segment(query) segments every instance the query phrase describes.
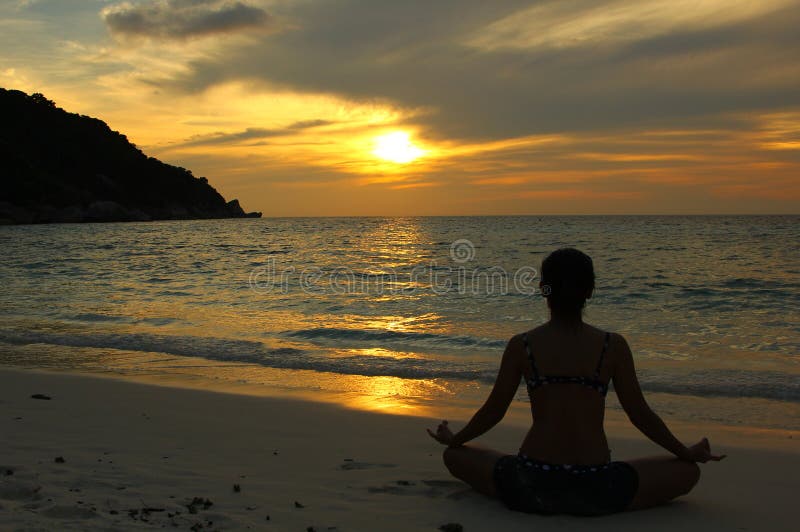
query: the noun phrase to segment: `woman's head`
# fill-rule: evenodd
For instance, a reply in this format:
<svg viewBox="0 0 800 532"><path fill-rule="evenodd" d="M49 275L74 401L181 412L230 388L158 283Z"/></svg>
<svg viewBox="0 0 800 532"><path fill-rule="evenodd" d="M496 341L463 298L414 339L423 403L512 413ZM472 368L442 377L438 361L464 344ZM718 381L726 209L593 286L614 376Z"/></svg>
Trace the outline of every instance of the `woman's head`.
<svg viewBox="0 0 800 532"><path fill-rule="evenodd" d="M579 314L585 305L586 300L590 298L595 284L595 277L592 260L589 256L574 248L563 248L555 251L546 257L541 266L541 286L543 293L547 298L551 312L564 315Z"/></svg>

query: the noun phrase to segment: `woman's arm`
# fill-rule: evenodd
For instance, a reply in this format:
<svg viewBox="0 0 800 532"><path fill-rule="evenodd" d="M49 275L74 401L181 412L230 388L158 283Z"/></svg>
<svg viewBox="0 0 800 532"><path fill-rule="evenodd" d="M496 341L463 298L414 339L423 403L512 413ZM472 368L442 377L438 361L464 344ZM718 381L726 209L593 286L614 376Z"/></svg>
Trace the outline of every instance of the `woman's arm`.
<svg viewBox="0 0 800 532"><path fill-rule="evenodd" d="M452 447L457 447L485 433L502 420L519 386L522 374L521 358L519 354L522 348L521 337L515 336L508 343L504 351L498 375L490 395L482 406L462 430L453 435L446 426L446 422L439 426L437 433L428 430L429 434L440 442Z"/></svg>
<svg viewBox="0 0 800 532"><path fill-rule="evenodd" d="M655 443L672 453L679 458L690 461L704 461L694 446L690 449L677 439L658 415L648 405L643 395L636 375L632 353L625 339L620 335L614 334L612 338L617 347L618 355L613 374L613 385L622 407L635 427ZM709 459L713 459L718 457L712 457L709 452Z"/></svg>

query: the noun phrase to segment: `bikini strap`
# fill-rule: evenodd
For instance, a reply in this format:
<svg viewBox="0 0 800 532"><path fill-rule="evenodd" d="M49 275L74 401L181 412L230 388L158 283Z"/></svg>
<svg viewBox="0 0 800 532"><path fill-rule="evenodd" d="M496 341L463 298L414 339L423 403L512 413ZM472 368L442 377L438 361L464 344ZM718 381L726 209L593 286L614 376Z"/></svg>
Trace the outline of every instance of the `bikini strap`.
<svg viewBox="0 0 800 532"><path fill-rule="evenodd" d="M528 358L529 362L530 362L531 368L533 375L534 380L539 380L539 375L537 367L530 346L528 339L528 332L523 334L523 338Z"/></svg>
<svg viewBox="0 0 800 532"><path fill-rule="evenodd" d="M610 333L606 332L605 334L603 347L600 356L595 372L595 378L599 377L600 372L609 343L610 339Z"/></svg>

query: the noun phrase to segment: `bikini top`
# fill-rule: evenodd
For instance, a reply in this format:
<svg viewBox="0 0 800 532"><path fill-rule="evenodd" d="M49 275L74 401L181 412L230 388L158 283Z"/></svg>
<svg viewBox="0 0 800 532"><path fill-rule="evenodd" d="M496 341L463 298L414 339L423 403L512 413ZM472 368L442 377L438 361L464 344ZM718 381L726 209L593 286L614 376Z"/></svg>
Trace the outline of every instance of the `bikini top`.
<svg viewBox="0 0 800 532"><path fill-rule="evenodd" d="M552 384L573 383L587 386L595 390L605 397L608 390L608 384L601 381L599 377L600 371L609 342L610 337L610 333L606 332L603 346L597 366L592 377L578 376L543 376L539 374L528 340L528 333L525 333L523 337L525 346L530 363L532 372L532 378L525 377L526 382L529 394L539 387L545 385Z"/></svg>

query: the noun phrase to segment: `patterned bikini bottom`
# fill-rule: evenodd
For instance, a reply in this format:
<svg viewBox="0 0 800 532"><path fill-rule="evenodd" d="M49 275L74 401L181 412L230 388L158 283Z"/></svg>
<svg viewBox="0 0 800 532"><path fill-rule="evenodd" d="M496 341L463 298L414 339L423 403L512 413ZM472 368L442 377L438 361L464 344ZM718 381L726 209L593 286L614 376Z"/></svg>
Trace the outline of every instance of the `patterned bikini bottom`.
<svg viewBox="0 0 800 532"><path fill-rule="evenodd" d="M495 465L494 480L498 495L505 505L512 510L543 514L601 515L623 511L629 506L638 488L638 474L632 466L625 462L613 462L597 465L583 465L551 464L533 459L521 454L502 456Z"/></svg>

